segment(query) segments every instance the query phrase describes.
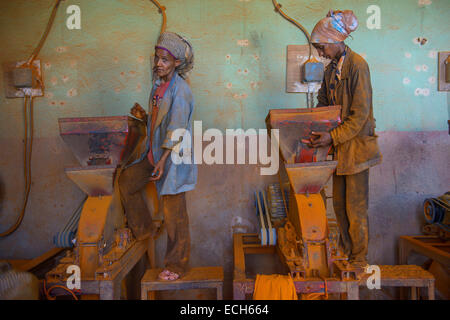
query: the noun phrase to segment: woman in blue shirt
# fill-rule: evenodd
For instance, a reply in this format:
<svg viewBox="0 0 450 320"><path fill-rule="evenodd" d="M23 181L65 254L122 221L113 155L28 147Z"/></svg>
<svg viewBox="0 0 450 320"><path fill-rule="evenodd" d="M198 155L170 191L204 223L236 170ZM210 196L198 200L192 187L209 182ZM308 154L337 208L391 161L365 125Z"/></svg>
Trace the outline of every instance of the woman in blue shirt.
<svg viewBox="0 0 450 320"><path fill-rule="evenodd" d="M189 224L186 203L185 193L195 188L197 177L197 168L194 163L192 153L189 147L180 148L183 138L172 140L172 134L178 129L182 129L185 133L184 138L191 138L187 145L192 146L192 117L194 105L193 97L189 85L185 80L186 74L193 68L193 52L192 47L188 41L175 33L163 32L159 38L155 48L154 75L154 82L150 98L148 117L143 108L137 104L131 109L131 114L147 121L147 134L146 149L136 161L126 167L119 177L119 187L125 212L129 226L138 240L155 236L156 230L142 194L143 190L149 181L153 181L156 185L161 208L164 214L164 222L168 235L166 255L164 260L165 268L158 277L164 280L176 280L186 272L188 265L190 246ZM173 154L182 157L184 152L184 160L187 154L191 161L186 161L177 164L172 161ZM184 147L187 141L183 142Z"/></svg>

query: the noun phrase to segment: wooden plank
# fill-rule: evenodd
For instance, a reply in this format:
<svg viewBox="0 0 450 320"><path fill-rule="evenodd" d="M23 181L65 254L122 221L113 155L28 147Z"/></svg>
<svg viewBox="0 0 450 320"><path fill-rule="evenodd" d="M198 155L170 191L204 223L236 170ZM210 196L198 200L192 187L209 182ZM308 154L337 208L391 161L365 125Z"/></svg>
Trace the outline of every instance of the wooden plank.
<svg viewBox="0 0 450 320"><path fill-rule="evenodd" d="M428 289L428 300L435 300L435 285L434 281L430 281L430 282L427 289Z"/></svg>
<svg viewBox="0 0 450 320"><path fill-rule="evenodd" d="M58 254L64 250L66 249L62 248L52 248L52 249L40 256L34 259L33 259L26 263L18 267L18 270L23 271L28 271L32 269L42 263Z"/></svg>
<svg viewBox="0 0 450 320"><path fill-rule="evenodd" d="M150 299L154 300L156 296L156 291L161 290L178 290L201 289L213 288L217 290L216 295L218 300L223 300L223 282L224 276L222 267L198 267L190 269L181 279L173 281L161 280L157 277L163 269L162 268L156 269L148 269L141 281L141 299L144 300Z"/></svg>
<svg viewBox="0 0 450 320"><path fill-rule="evenodd" d="M243 241L242 241L244 234L239 234L235 233L234 235L233 233L233 245L234 251L233 249L234 257L234 280L238 280L245 279L245 259L243 245Z"/></svg>
<svg viewBox="0 0 450 320"><path fill-rule="evenodd" d="M148 300L148 290L144 287L145 286L141 284L141 300Z"/></svg>
<svg viewBox="0 0 450 320"><path fill-rule="evenodd" d="M221 284L217 287L217 291L216 298L218 300L223 300L223 284Z"/></svg>
<svg viewBox="0 0 450 320"><path fill-rule="evenodd" d="M149 292L156 291L184 290L199 289L215 289L220 288L221 282L192 282L178 283L174 283L174 281L163 281L159 282L154 282L142 284L142 288L143 288Z"/></svg>
<svg viewBox="0 0 450 320"><path fill-rule="evenodd" d="M264 246L258 245L260 246L250 247L244 247L244 254L273 254L277 251L276 250L275 246Z"/></svg>
<svg viewBox="0 0 450 320"><path fill-rule="evenodd" d="M245 289L243 286L242 282L238 281L233 281L233 300L245 300Z"/></svg>
<svg viewBox="0 0 450 320"><path fill-rule="evenodd" d="M148 247L148 240L143 240L141 241L137 241L124 253L120 259L116 261L110 266L106 268L102 267L97 268L96 273L96 279L101 280L112 280L118 278L122 279L136 264L146 252ZM102 277L102 273L106 273L108 274L106 278Z"/></svg>
<svg viewBox="0 0 450 320"><path fill-rule="evenodd" d="M150 268L156 268L156 264L155 249L155 239L151 238L147 241L149 241L148 251L147 254L149 258Z"/></svg>
<svg viewBox="0 0 450 320"><path fill-rule="evenodd" d="M83 295L81 296L81 300L99 300L100 298L100 296L96 294L86 294L88 295Z"/></svg>
<svg viewBox="0 0 450 320"><path fill-rule="evenodd" d="M352 281L348 281L350 282L347 282L347 300L359 300L359 288L358 284Z"/></svg>
<svg viewBox="0 0 450 320"><path fill-rule="evenodd" d="M413 286L411 286L411 300L418 300L417 291L417 287Z"/></svg>
<svg viewBox="0 0 450 320"><path fill-rule="evenodd" d="M250 242L251 241L255 242L259 242L259 235L256 233L244 233L240 234L243 238L244 243Z"/></svg>
<svg viewBox="0 0 450 320"><path fill-rule="evenodd" d="M21 270L21 266L25 264L30 262L32 260L30 259L0 259L0 262L5 262L10 264L12 268L17 270Z"/></svg>
<svg viewBox="0 0 450 320"><path fill-rule="evenodd" d="M399 253L398 262L399 264L404 265L408 263L408 257L410 253L411 249L409 245L409 243L406 238L402 237L400 237L398 247L398 255Z"/></svg>
<svg viewBox="0 0 450 320"><path fill-rule="evenodd" d="M380 265L381 276L381 280L401 280L405 279L416 280L430 280L434 279L433 275L419 266L415 265Z"/></svg>
<svg viewBox="0 0 450 320"><path fill-rule="evenodd" d="M425 243L419 240L418 238L423 238L423 239L427 238L430 239L434 237L418 237L402 236L399 238L403 241L402 246L406 248L405 250L409 251L413 250L423 255L439 262L445 266L450 268L450 254L442 250L432 247L432 243L429 242Z"/></svg>
<svg viewBox="0 0 450 320"><path fill-rule="evenodd" d="M170 283L173 284L196 283L221 282L223 282L224 276L222 267L198 267L196 268L192 268L180 279L173 281L159 280L158 276L163 269L161 268L155 269L151 269L147 270L144 276L141 281L141 283L150 284L166 284Z"/></svg>

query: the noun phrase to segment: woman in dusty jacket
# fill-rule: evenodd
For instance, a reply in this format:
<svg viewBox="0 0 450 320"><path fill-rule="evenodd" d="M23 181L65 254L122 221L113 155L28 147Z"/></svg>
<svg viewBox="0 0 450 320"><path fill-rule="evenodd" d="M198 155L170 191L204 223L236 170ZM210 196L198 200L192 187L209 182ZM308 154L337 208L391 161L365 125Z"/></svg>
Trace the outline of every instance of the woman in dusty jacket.
<svg viewBox="0 0 450 320"><path fill-rule="evenodd" d="M344 41L358 26L358 21L351 10L330 12L326 18L319 21L313 30L311 39L320 56L332 60L325 70L324 80L318 94L318 106L338 105L342 106L341 116L342 122L339 126L329 132L314 132L311 139L313 147L333 145L335 158L338 162L337 168L333 178L333 204L340 231L343 248L351 263L357 267L367 265L368 239L368 216L369 168L380 163L382 157L379 150L375 133L375 120L373 115L372 96L372 91L369 68L367 62L359 55L346 46Z"/></svg>
<svg viewBox="0 0 450 320"><path fill-rule="evenodd" d="M119 179L119 187L128 224L138 240L142 240L155 235L156 231L142 194L143 190L149 181L155 182L159 200L164 216L164 223L168 234L166 255L164 261L165 267L158 277L164 280L175 280L182 276L187 270L190 250L190 235L185 193L195 188L197 177L197 168L193 161L192 151L186 148L180 148L183 137L191 137L192 116L194 107L193 97L189 85L184 79L193 66L193 52L192 47L186 39L174 33L165 32L160 35L155 49L153 86L150 97L148 117L144 109L138 103L131 109L131 114L147 121L147 143L145 152L122 172ZM185 134L182 138L173 140L172 135L178 129L184 130ZM173 157L172 152L180 156L176 159L184 158L182 162L177 164L172 161ZM191 161L186 161L186 157L190 157Z"/></svg>

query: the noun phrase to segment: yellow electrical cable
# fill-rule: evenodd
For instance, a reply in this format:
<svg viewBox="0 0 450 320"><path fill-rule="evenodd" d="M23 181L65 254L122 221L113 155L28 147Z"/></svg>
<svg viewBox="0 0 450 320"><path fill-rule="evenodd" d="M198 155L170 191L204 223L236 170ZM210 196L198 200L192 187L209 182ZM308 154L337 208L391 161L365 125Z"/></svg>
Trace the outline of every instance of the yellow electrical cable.
<svg viewBox="0 0 450 320"><path fill-rule="evenodd" d="M33 97L30 97L30 147L28 152L28 128L27 109L27 105L28 97L29 96L25 95L24 100L24 125L25 129L24 148L23 165L24 163L24 178L25 182L24 191L24 201L22 207L21 212L17 220L14 225L10 227L7 231L0 233L0 238L5 237L13 233L20 225L24 217L28 201L31 188L31 160L34 131L33 101Z"/></svg>
<svg viewBox="0 0 450 320"><path fill-rule="evenodd" d="M160 13L162 14L163 20L161 29L160 33L162 34L166 29L166 25L167 21L166 13L165 12L166 8L160 4L157 0L151 0L158 8Z"/></svg>
<svg viewBox="0 0 450 320"><path fill-rule="evenodd" d="M281 16L299 28L303 32L306 37L308 41L309 47L309 59L311 59L312 51L312 47L311 38L309 33L300 23L295 20L291 18L281 10L281 6L282 7L276 0L272 0L273 3L275 7L275 11L279 12Z"/></svg>
<svg viewBox="0 0 450 320"><path fill-rule="evenodd" d="M28 177L27 162L28 142L28 132L27 105L27 100L28 96L26 94L24 97L24 131L25 129L24 136L24 150L23 154L24 160L23 164L25 185L25 194L27 189L28 183Z"/></svg>
<svg viewBox="0 0 450 320"><path fill-rule="evenodd" d="M30 57L27 61L25 65L27 66L31 66L31 65L38 55L42 47L45 42L53 24L56 14L58 8L60 3L63 0L56 0L56 2L54 6L49 20L43 35L40 41Z"/></svg>
<svg viewBox="0 0 450 320"><path fill-rule="evenodd" d="M56 300L56 297L54 297L50 296L50 291L54 289L55 288L60 288L65 290L69 292L75 300L79 300L78 298L73 291L64 286L60 285L54 285L52 286L48 289L46 289L46 282L44 278L43 286L43 290L47 300Z"/></svg>

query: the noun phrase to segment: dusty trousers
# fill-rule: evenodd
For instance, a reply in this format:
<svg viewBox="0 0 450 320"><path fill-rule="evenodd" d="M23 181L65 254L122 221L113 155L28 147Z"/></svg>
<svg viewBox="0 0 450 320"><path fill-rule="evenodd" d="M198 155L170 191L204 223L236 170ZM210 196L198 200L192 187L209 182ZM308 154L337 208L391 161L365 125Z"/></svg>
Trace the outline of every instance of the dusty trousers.
<svg viewBox="0 0 450 320"><path fill-rule="evenodd" d="M186 205L186 201L185 192L173 195L161 195L161 205L164 216L164 223L167 233L167 246L164 260L165 268L182 276L187 271L190 252L190 243L189 220Z"/></svg>
<svg viewBox="0 0 450 320"><path fill-rule="evenodd" d="M134 235L139 241L151 236L155 235L156 231L152 221L152 217L150 212L144 199L143 191L149 181L154 167L145 159L129 167L124 170L119 177L119 186L122 202L127 220L128 224ZM164 262L167 269L181 275L186 271L188 263L190 251L190 242L189 223L186 204L185 192L173 195L162 195L160 198L160 207L164 215L164 224L167 231L167 247Z"/></svg>
<svg viewBox="0 0 450 320"><path fill-rule="evenodd" d="M369 168L359 173L351 175L333 175L333 204L336 217L340 232L340 239L345 253L349 258L350 261L367 262L368 244L368 196Z"/></svg>
<svg viewBox="0 0 450 320"><path fill-rule="evenodd" d="M121 173L118 182L122 203L129 226L137 240L142 240L155 233L152 221L152 217L150 212L144 199L143 191L147 184L148 184L154 167L148 162L147 157L144 160L125 169Z"/></svg>

